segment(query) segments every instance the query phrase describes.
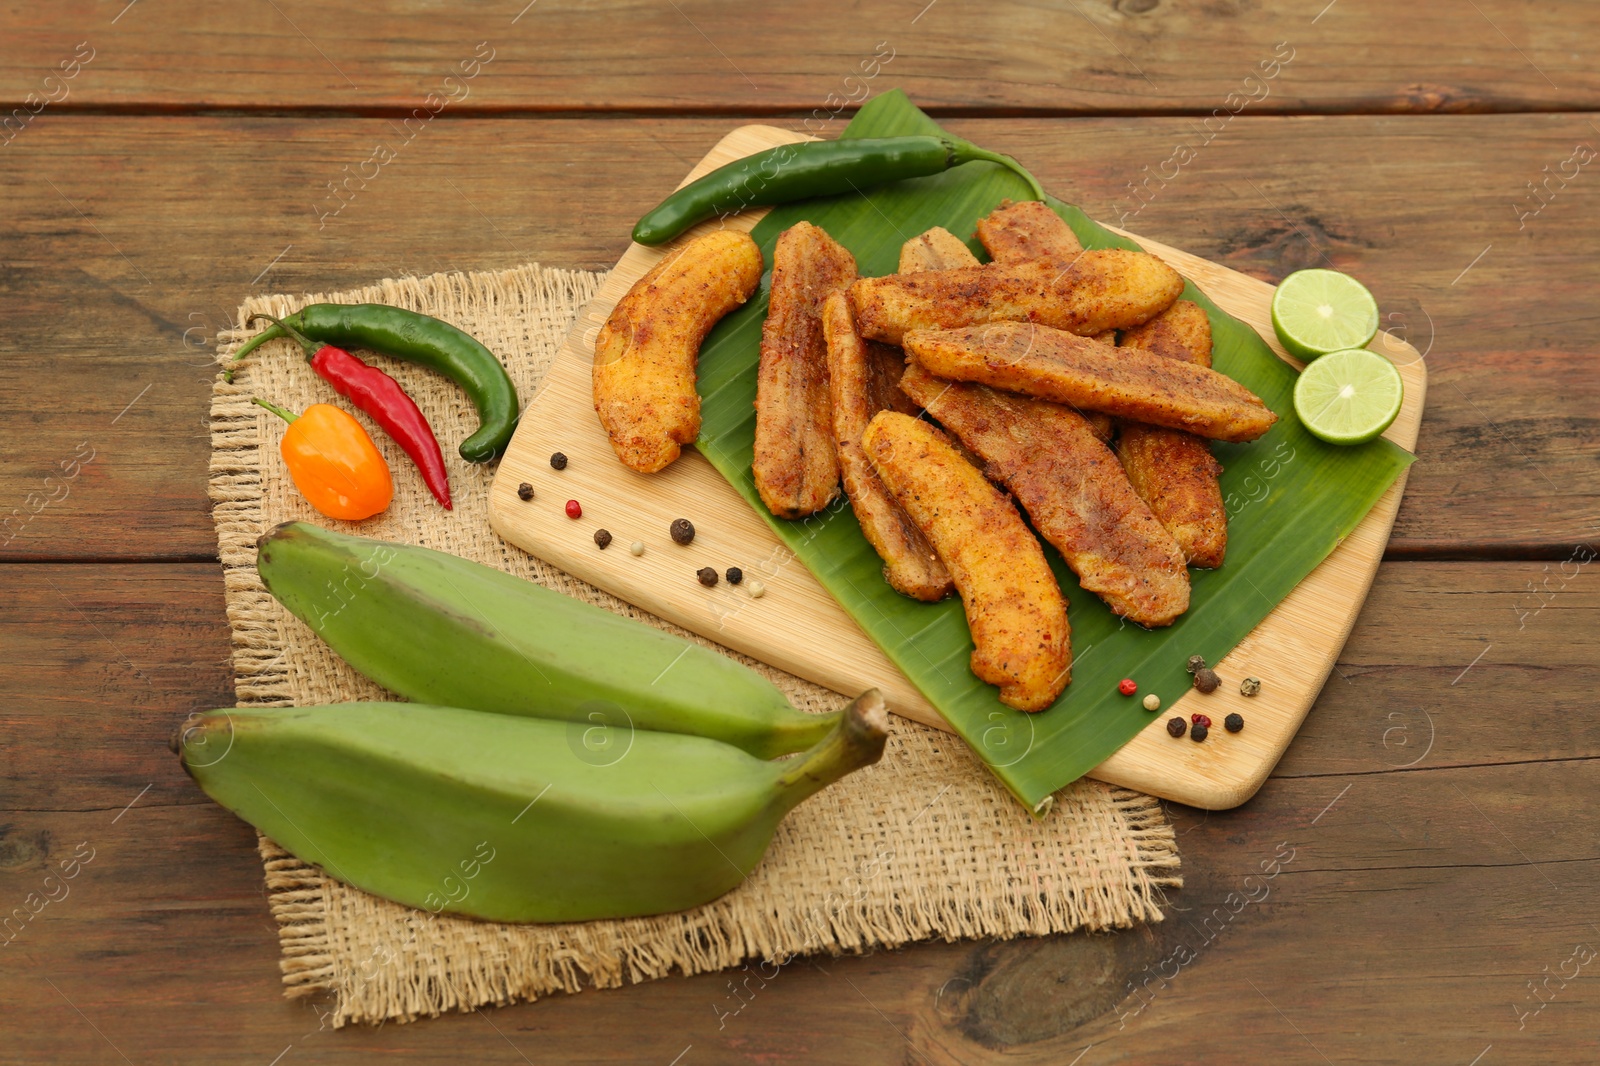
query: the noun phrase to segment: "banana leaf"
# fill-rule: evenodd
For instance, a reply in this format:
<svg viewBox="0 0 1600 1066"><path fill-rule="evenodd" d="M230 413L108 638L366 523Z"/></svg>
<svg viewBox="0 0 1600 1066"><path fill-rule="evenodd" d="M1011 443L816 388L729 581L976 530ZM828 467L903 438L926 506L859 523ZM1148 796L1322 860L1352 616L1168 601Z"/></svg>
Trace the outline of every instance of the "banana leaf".
<svg viewBox="0 0 1600 1066"><path fill-rule="evenodd" d="M1214 663L1230 651L1349 533L1414 457L1382 438L1357 447L1332 447L1311 436L1293 415L1292 394L1297 372L1280 360L1250 327L1224 313L1191 285L1185 295L1208 310L1214 333L1214 365L1261 397L1281 419L1267 436L1247 444L1215 444L1215 453L1226 469L1220 481L1230 515L1227 563L1215 571L1192 571L1191 608L1169 628L1148 631L1119 619L1079 583L1052 548L1045 549L1068 600L1074 659L1072 682L1051 709L1029 715L1004 706L968 669L973 644L958 598L930 605L899 596L882 577L882 565L845 502L798 522L773 518L759 499L751 474L757 365L771 270L754 298L718 325L702 348L698 365L703 421L698 447L1016 796L1031 809L1100 763L1149 723L1148 712L1116 691L1118 680L1130 676L1170 705L1190 686L1185 661L1195 653ZM999 165L974 161L937 176L774 208L752 231L769 265L777 235L803 219L819 225L853 253L864 276L894 273L901 243L937 224L963 236L1004 199L1028 199L1025 182ZM866 104L843 133L844 138L941 133L942 129L896 89ZM1089 248L1138 246L1095 224L1076 207L1048 200Z"/></svg>

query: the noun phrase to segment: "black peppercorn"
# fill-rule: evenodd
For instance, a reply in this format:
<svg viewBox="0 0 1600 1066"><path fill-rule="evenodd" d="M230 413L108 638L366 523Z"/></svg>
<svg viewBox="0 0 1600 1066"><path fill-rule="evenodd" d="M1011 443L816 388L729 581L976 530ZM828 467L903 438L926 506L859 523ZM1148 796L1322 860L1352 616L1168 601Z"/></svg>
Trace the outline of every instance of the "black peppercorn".
<svg viewBox="0 0 1600 1066"><path fill-rule="evenodd" d="M1191 739L1196 742L1203 742L1209 733L1207 727L1196 722L1191 728L1190 733Z"/></svg>
<svg viewBox="0 0 1600 1066"><path fill-rule="evenodd" d="M1244 728L1244 721L1241 715L1237 713L1231 713L1224 719L1224 725L1228 732L1233 733L1238 733Z"/></svg>
<svg viewBox="0 0 1600 1066"><path fill-rule="evenodd" d="M731 567L726 570L726 580L733 585L739 585L743 579L743 571L738 567Z"/></svg>
<svg viewBox="0 0 1600 1066"><path fill-rule="evenodd" d="M1186 666L1186 671L1191 674L1195 673L1206 666L1204 658L1197 654L1189 656Z"/></svg>
<svg viewBox="0 0 1600 1066"><path fill-rule="evenodd" d="M1170 735L1175 738L1182 737L1187 730L1187 724L1182 717L1174 717L1169 719L1166 725L1167 730Z"/></svg>
<svg viewBox="0 0 1600 1066"><path fill-rule="evenodd" d="M697 575L698 579L702 585L709 588L715 586L718 581L718 574L712 567L704 567L697 571Z"/></svg>
<svg viewBox="0 0 1600 1066"><path fill-rule="evenodd" d="M612 540L612 536L608 530L602 528L595 531L594 536L594 540L599 549L603 550L608 547Z"/></svg>
<svg viewBox="0 0 1600 1066"><path fill-rule="evenodd" d="M673 541L680 545L689 545L695 537L695 529L692 523L684 518L679 518L672 521L669 528L669 533Z"/></svg>
<svg viewBox="0 0 1600 1066"><path fill-rule="evenodd" d="M1219 679L1215 672L1209 668L1201 667L1195 671L1193 679L1193 687L1202 693L1208 694L1214 692L1218 687L1220 683Z"/></svg>
<svg viewBox="0 0 1600 1066"><path fill-rule="evenodd" d="M559 470L564 470L568 463L568 458L564 453L557 451L552 454L549 461L552 468Z"/></svg>
<svg viewBox="0 0 1600 1066"><path fill-rule="evenodd" d="M535 494L533 487L530 483L524 482L518 485L517 494L522 501L529 501L533 499Z"/></svg>

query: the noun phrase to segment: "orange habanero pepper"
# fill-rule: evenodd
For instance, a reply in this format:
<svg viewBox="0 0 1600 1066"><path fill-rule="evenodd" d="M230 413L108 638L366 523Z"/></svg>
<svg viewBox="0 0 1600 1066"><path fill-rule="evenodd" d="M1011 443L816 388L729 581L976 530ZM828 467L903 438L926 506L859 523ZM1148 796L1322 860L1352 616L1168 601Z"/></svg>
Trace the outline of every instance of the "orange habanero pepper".
<svg viewBox="0 0 1600 1066"><path fill-rule="evenodd" d="M360 520L384 511L392 499L393 485L389 467L362 426L348 413L332 405L317 403L308 407L300 417L258 398L252 401L291 423L281 442L281 453L297 488L316 510L333 519Z"/></svg>

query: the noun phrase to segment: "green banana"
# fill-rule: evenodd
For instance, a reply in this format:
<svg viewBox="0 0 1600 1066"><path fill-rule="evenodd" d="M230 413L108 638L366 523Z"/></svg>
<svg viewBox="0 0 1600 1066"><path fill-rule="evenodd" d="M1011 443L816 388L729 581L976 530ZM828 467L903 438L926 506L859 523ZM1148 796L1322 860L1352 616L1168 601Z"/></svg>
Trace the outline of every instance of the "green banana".
<svg viewBox="0 0 1600 1066"><path fill-rule="evenodd" d="M258 571L268 590L357 670L394 693L414 702L572 721L600 736L612 729L636 728L713 737L764 759L805 749L834 728L838 714L812 715L794 709L780 690L749 668L717 652L481 564L431 550L346 535L297 522L277 526L258 540Z"/></svg>
<svg viewBox="0 0 1600 1066"><path fill-rule="evenodd" d="M710 901L737 885L760 861L780 820L800 801L853 770L879 761L886 741L887 716L881 695L875 689L859 697L818 744L796 758L765 762L717 740L636 730L626 750L610 763L599 763L563 742L564 725L553 721L406 703L357 703L317 707L225 709L201 714L173 741L186 769L208 794L297 856L350 884L407 905L492 920L550 922L638 916L678 911Z"/></svg>

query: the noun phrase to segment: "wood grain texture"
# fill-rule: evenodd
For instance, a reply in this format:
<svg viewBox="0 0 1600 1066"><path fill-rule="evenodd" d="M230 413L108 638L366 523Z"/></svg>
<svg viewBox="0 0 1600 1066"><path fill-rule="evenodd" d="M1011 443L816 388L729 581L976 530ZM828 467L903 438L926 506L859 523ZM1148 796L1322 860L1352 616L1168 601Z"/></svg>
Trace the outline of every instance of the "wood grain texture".
<svg viewBox="0 0 1600 1066"><path fill-rule="evenodd" d="M1577 543L1595 543L1600 481L1593 224L1598 203L1593 169L1532 194L1581 144L1600 145L1591 114L1464 116L1436 112L1588 109L1600 94L1590 48L1600 11L1582 0L1429 5L1079 0L1073 4L756 5L729 19L708 3L320 5L288 0L257 6L66 0L0 12L0 115L59 99L0 133L0 519L88 440L98 457L15 537L0 532L0 559L210 559L205 426L213 340L246 292L332 290L396 273L545 264L604 270L623 252L630 223L734 121L669 115L697 110L818 127L846 97L899 84L963 135L1022 157L1055 193L1115 222L1267 281L1328 261L1368 282L1394 331L1427 353L1433 389L1390 558L1539 558L1535 563L1387 563L1314 711L1262 793L1225 817L1176 808L1187 882L1167 923L1120 935L918 947L854 960L801 960L736 999L726 974L372 1030L320 1032L317 1006L284 1004L252 832L195 792L162 745L186 712L228 701L227 635L214 563L0 567L0 918L22 905L81 840L96 859L0 953L0 1062L481 1062L838 1063L1378 1062L1592 1063L1600 988L1589 969L1519 1028L1531 981L1555 972L1579 940L1593 945L1595 716L1600 600ZM1268 92L1221 128L1216 114L1281 40L1296 52ZM483 40L496 50L469 92L424 125L414 115ZM1206 924L1282 842L1297 849L1268 897ZM332 183L358 173L379 144L400 149L320 230ZM67 85L45 82L82 41L96 54ZM845 82L882 43L895 55L870 83ZM1271 117L1337 111L1435 113L1422 117ZM597 111L593 118L476 119L553 110ZM1160 975L1179 947L1196 952L1171 981ZM1067 122L1007 117L1033 111L1088 116ZM1178 146L1200 146L1175 173Z"/></svg>
<svg viewBox="0 0 1600 1066"><path fill-rule="evenodd" d="M0 518L12 513L82 440L105 446L69 499L34 516L0 551L0 558L209 558L216 551L204 490L206 415L214 340L248 292L334 290L387 275L511 267L528 261L605 270L625 251L630 224L728 129L727 119L635 119L626 126L626 167L617 160L618 125L605 120L435 121L319 230L327 182L361 163L392 130L382 119L57 117L47 113L0 153L0 189L7 201L0 285ZM1520 228L1514 205L1531 203L1525 184L1600 137L1582 116L1252 118L1247 111L1139 209L1126 184L1196 135L1188 119L952 120L953 131L1022 157L1051 189L1109 223L1137 209L1124 226L1267 281L1326 260L1362 278L1377 294L1387 327L1426 353L1434 385L1390 553L1565 559L1578 543L1594 543L1600 476L1600 377L1585 371L1600 340L1600 320L1583 310L1600 282L1587 226L1600 201L1591 165Z"/></svg>
<svg viewBox="0 0 1600 1066"><path fill-rule="evenodd" d="M1600 989L1586 970L1520 1031L1512 1005L1532 1009L1525 983L1555 972L1577 942L1600 946L1592 921L1600 726L1585 710L1600 673L1600 589L1591 563L1526 619L1527 585L1547 579L1544 563L1386 563L1338 668L1295 745L1258 797L1226 816L1173 806L1187 878L1166 923L1110 936L1066 936L1001 943L927 944L861 958L798 960L735 998L727 974L673 979L402 1026L320 1032L317 1005L283 1002L252 831L193 789L163 740L191 709L216 704L229 679L215 568L209 565L0 567L0 632L21 668L0 672L0 705L9 708L0 797L0 916L22 906L81 841L95 850L65 899L46 905L0 953L0 997L5 1003L3 1062L159 1062L284 1061L521 1062L635 1063L728 1063L1068 1063L1092 1042L1081 1063L1321 1061L1304 1037L1331 1060L1411 1065L1424 1045L1441 1061L1467 1063L1492 1042L1491 1062L1590 1062ZM136 680L95 628L118 642L153 683L134 714L123 711ZM1279 856L1279 875L1264 882L1261 863ZM71 748L75 760L55 764L43 752ZM63 598L84 611L63 619Z"/></svg>
<svg viewBox="0 0 1600 1066"><path fill-rule="evenodd" d="M1229 93L1254 94L1257 112L1592 109L1600 99L1600 75L1577 43L1600 35L1600 13L1583 0L1528 5L1511 0L1477 0L1476 5L1395 5L1376 0L1341 0L1334 6L1226 0L1199 5L1169 0L1087 0L1058 6L1006 0L995 4L784 2L731 9L708 0L566 4L517 0L473 5L361 2L333 5L287 0L249 7L65 0L8 11L0 43L0 97L6 111L28 104L27 93L62 109L315 108L348 113L381 109L401 116L452 90L444 81L485 41L493 56L451 111L678 110L827 116L865 93L898 84L923 107L1069 113L1184 111L1202 116L1229 105ZM1244 80L1282 44L1294 58L1265 94ZM94 58L65 84L44 82L86 41Z"/></svg>
<svg viewBox="0 0 1600 1066"><path fill-rule="evenodd" d="M722 223L707 222L660 249L631 245L592 304L582 310L503 457L490 494L490 518L499 535L550 563L663 618L782 669L846 694L878 686L896 712L941 729L949 726L726 480L695 452L660 473L642 476L616 462L593 410L592 372L595 338L618 300L664 256ZM1403 474L1349 537L1216 668L1231 684L1210 697L1187 693L1089 776L1197 806L1220 810L1237 805L1254 793L1283 752L1318 694L1376 572L1406 482ZM1254 327L1285 360L1270 327L1271 286L1165 245L1135 237L1229 312ZM595 551L585 532L552 508L530 508L517 497L517 485L535 479L554 449L576 458L564 476L592 519L622 541L646 537L646 557ZM1427 390L1426 365L1414 349L1384 334L1385 352L1400 366L1407 393L1402 412L1385 436L1403 447L1414 448ZM1233 710L1248 714L1252 728L1227 744L1175 746L1163 727L1166 716L1203 710L1217 720ZM682 180L686 182L743 155L795 139L780 128L754 125L732 130ZM732 585L709 590L687 580L700 565L723 569L732 563L770 586L761 600ZM688 515L696 522L697 540L687 551L669 543L663 534L673 518ZM1248 699L1238 694L1236 678L1271 677L1264 697ZM727 221L730 226L752 227L765 212L748 212Z"/></svg>

